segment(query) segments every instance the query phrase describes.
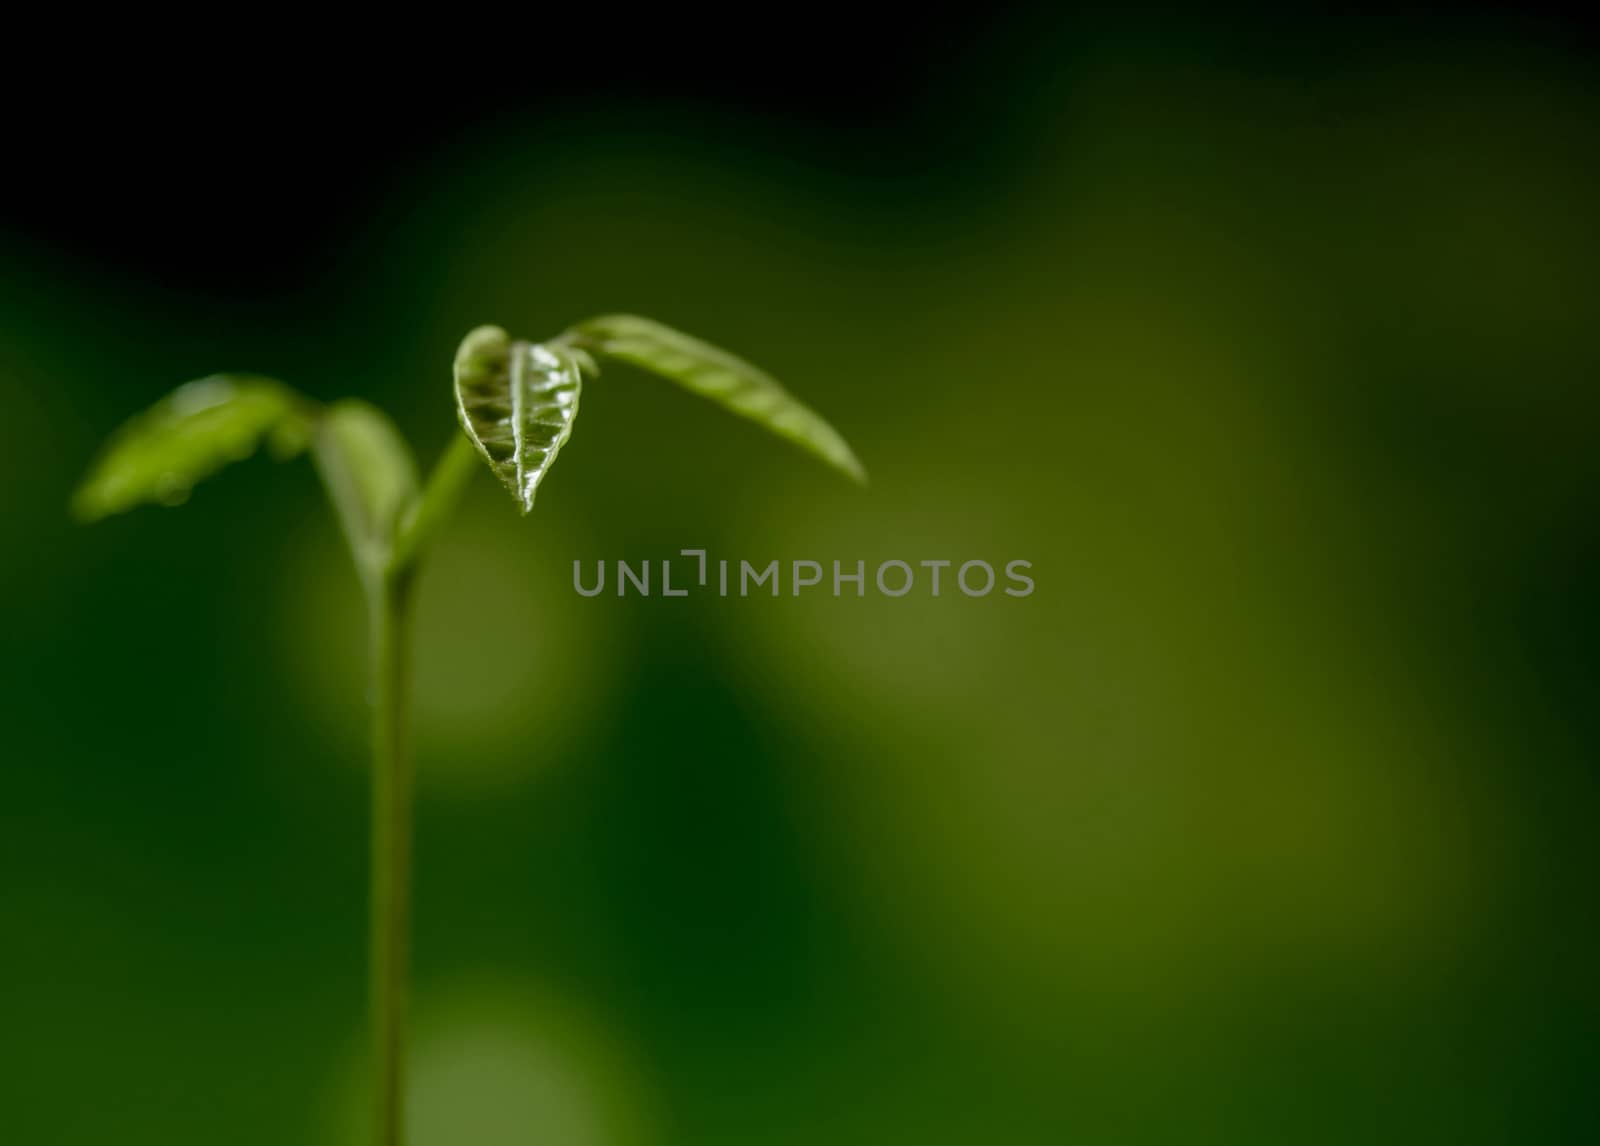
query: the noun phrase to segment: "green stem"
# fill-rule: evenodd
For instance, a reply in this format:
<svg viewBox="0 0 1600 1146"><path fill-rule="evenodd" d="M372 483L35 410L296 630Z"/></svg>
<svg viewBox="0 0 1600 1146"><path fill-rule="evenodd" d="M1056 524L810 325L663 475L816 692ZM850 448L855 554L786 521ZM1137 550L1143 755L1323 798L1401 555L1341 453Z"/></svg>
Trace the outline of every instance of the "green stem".
<svg viewBox="0 0 1600 1146"><path fill-rule="evenodd" d="M479 463L474 445L463 435L457 435L431 474L419 500L403 520L386 552L368 561L361 546L353 544L369 600L371 636L372 759L369 964L369 1002L372 1045L374 1146L405 1146L405 1068L408 958L411 904L412 770L408 726L411 679L411 618L414 589L423 551L452 512Z"/></svg>
<svg viewBox="0 0 1600 1146"><path fill-rule="evenodd" d="M374 1141L377 1146L402 1146L404 1139L406 1005L411 891L412 771L407 723L411 674L410 625L414 578L408 572L373 578L370 591L372 647L372 747L369 989L374 1081Z"/></svg>
<svg viewBox="0 0 1600 1146"><path fill-rule="evenodd" d="M463 433L457 433L430 475L415 508L401 524L389 562L389 569L403 572L414 564L445 520L451 515L467 483L483 465L475 447Z"/></svg>

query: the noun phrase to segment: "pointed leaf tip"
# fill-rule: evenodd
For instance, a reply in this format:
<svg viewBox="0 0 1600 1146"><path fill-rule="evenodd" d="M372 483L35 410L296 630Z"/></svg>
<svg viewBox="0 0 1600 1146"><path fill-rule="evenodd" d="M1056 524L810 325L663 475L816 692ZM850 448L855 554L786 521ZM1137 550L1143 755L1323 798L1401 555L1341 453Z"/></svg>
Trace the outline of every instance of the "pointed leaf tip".
<svg viewBox="0 0 1600 1146"><path fill-rule="evenodd" d="M184 502L193 486L232 462L251 456L265 439L280 461L302 452L309 438L311 419L308 402L277 381L253 376L215 375L185 385L117 430L71 500L71 510L78 519L89 523L145 503L172 505Z"/></svg>
<svg viewBox="0 0 1600 1146"><path fill-rule="evenodd" d="M577 324L563 338L575 347L631 364L668 379L785 438L858 483L867 485L866 471L844 438L823 418L787 391L777 380L759 368L729 352L657 322L634 315L606 315Z"/></svg>
<svg viewBox="0 0 1600 1146"><path fill-rule="evenodd" d="M525 514L531 511L540 484L570 437L579 406L584 363L568 348L513 340L499 327L484 325L467 334L458 351L454 368L457 409L463 430Z"/></svg>

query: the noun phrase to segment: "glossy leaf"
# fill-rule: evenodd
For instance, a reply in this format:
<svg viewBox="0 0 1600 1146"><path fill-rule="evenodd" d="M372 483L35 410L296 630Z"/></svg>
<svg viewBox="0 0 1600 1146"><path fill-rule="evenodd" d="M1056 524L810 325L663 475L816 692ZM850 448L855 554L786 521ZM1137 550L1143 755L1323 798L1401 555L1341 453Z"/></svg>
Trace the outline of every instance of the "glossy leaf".
<svg viewBox="0 0 1600 1146"><path fill-rule="evenodd" d="M578 409L582 382L582 362L571 349L511 339L500 327L484 326L472 331L461 344L455 363L455 389L459 416L464 431L526 514L532 509L538 487L570 437Z"/></svg>
<svg viewBox="0 0 1600 1146"><path fill-rule="evenodd" d="M391 550L398 523L419 495L418 469L408 446L390 420L374 406L357 400L344 400L331 407L317 427L314 457L351 548L364 571L378 568Z"/></svg>
<svg viewBox="0 0 1600 1146"><path fill-rule="evenodd" d="M224 466L252 455L265 439L276 456L282 460L302 452L309 438L311 422L308 402L274 380L249 376L217 375L187 384L119 428L73 497L72 509L81 520L94 521L144 503L179 504L186 500L193 486Z"/></svg>
<svg viewBox="0 0 1600 1146"><path fill-rule="evenodd" d="M792 395L770 375L733 354L652 320L630 315L612 315L590 319L573 327L561 341L600 356L627 362L675 382L794 443L856 481L865 483L866 472L844 439L829 423Z"/></svg>

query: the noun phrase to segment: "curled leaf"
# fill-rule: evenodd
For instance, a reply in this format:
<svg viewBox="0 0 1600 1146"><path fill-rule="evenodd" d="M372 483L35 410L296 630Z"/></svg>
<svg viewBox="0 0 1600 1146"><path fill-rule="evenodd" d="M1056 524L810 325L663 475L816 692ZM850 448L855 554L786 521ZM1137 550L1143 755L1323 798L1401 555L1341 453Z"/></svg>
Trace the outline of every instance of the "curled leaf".
<svg viewBox="0 0 1600 1146"><path fill-rule="evenodd" d="M316 429L315 460L358 565L365 570L379 569L392 548L397 524L419 494L418 470L410 449L390 420L379 409L359 400L343 400L330 407Z"/></svg>
<svg viewBox="0 0 1600 1146"><path fill-rule="evenodd" d="M217 375L186 384L118 429L72 499L72 510L80 520L95 521L143 503L178 504L185 500L193 486L224 466L252 455L265 439L280 461L303 451L309 436L310 418L307 401L276 381L253 376Z"/></svg>
<svg viewBox="0 0 1600 1146"><path fill-rule="evenodd" d="M627 362L675 382L790 441L855 480L865 484L865 470L841 435L822 417L803 404L767 373L733 354L652 320L630 315L611 315L592 318L573 327L560 341L603 357Z"/></svg>
<svg viewBox="0 0 1600 1146"><path fill-rule="evenodd" d="M511 339L501 327L482 326L471 332L463 341L455 359L455 389L459 418L466 434L526 514L532 509L537 489L571 434L581 394L583 363L571 349Z"/></svg>

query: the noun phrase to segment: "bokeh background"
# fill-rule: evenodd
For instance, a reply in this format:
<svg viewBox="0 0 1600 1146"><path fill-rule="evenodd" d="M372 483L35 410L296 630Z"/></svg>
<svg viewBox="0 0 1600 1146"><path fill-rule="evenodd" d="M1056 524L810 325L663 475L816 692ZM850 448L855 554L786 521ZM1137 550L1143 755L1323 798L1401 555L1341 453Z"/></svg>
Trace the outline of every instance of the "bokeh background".
<svg viewBox="0 0 1600 1146"><path fill-rule="evenodd" d="M1596 1140L1600 990L1595 888L1600 747L1599 95L1592 31L1545 10L1484 7L1284 16L792 13L716 21L579 12L535 25L441 26L336 42L302 27L189 33L179 49L16 37L6 83L9 171L0 194L0 1141L349 1145L362 1137L365 800L361 604L310 466L254 460L199 488L189 505L76 527L64 507L104 435L179 382L225 368L271 373L324 400L353 393L389 408L429 463L453 432L447 368L460 335L487 320L537 338L595 311L636 310L700 333L765 363L840 426L875 475L864 494L708 406L620 368L589 389L575 437L526 521L485 477L442 542L421 596L414 1086L416 1145L1566 1143ZM571 591L571 561L659 559L689 545L734 559L1033 561L1032 598L585 599Z"/></svg>

